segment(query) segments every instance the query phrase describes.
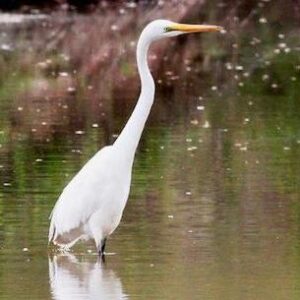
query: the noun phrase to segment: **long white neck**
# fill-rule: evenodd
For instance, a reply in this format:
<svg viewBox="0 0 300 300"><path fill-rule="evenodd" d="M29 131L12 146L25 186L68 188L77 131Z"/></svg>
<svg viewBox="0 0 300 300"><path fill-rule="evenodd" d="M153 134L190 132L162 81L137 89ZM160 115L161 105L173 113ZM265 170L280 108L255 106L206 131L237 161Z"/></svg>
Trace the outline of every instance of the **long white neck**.
<svg viewBox="0 0 300 300"><path fill-rule="evenodd" d="M147 54L150 44L147 38L147 34L142 33L139 39L136 52L138 69L141 81L141 90L139 98L133 112L118 138L113 145L116 147L122 147L122 152L132 163L133 161L135 152L137 147L147 119L151 109L154 99L155 86L154 81L149 69L147 61Z"/></svg>

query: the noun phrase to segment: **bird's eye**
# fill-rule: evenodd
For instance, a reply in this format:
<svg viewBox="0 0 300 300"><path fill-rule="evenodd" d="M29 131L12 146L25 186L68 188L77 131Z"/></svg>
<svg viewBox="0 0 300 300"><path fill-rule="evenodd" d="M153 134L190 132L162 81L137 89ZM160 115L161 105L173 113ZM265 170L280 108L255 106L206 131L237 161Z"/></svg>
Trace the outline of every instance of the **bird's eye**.
<svg viewBox="0 0 300 300"><path fill-rule="evenodd" d="M174 31L174 29L170 27L165 27L164 30L165 33L172 31Z"/></svg>

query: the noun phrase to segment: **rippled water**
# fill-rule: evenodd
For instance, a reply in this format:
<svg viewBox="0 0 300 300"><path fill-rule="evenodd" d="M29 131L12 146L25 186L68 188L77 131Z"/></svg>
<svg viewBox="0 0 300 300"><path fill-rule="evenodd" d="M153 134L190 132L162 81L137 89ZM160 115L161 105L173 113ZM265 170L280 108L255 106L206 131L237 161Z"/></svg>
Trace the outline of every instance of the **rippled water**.
<svg viewBox="0 0 300 300"><path fill-rule="evenodd" d="M122 104L117 97L104 105L110 105L109 114L104 120L95 116L94 102L87 98L73 95L63 98L53 95L43 98L20 93L18 88L21 78L2 80L0 94L1 101L0 126L0 299L300 299L300 248L299 238L300 218L299 191L300 169L299 66L299 44L290 44L292 50L270 59L268 68L258 67L249 74L239 66L232 74L229 55L217 62L223 66L216 70L227 74L218 88L216 79L194 78L190 90L184 81L175 83L177 96L160 88L136 157L130 197L120 226L108 241L106 264L99 261L92 243L79 245L69 254L58 254L47 250L48 217L60 192L71 177L97 149L114 139L130 113L132 105ZM256 58L246 46L239 61L246 63ZM235 84L237 74L242 78L243 84ZM280 32L274 29L275 37Z"/></svg>

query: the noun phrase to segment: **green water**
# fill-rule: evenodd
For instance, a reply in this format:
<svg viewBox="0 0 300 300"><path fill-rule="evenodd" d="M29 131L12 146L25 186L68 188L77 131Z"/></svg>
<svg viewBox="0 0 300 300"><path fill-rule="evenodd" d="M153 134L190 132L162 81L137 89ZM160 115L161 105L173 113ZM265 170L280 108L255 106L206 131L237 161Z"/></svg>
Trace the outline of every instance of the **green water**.
<svg viewBox="0 0 300 300"><path fill-rule="evenodd" d="M271 40L260 43L254 51L250 43L253 36L242 36L238 57L229 50L232 36L226 35L215 41L222 52L211 57L205 73L193 73L194 68L206 65L196 59L191 71L182 71L179 81L172 82L173 90L166 84L159 85L156 101L136 155L131 191L121 224L108 241L106 264L99 262L92 243L79 245L69 254L57 254L47 249L48 217L57 198L65 185L95 151L115 138L130 114L135 101L124 102L122 94L94 98L80 92L61 95L47 89L40 93L41 80L35 68L14 64L23 58L23 51L1 52L1 65L5 66L6 73L1 75L0 100L0 299L300 299L300 201L299 196L300 160L300 65L299 42L289 29L268 25L268 36L272 36ZM267 32L258 25L256 36L264 41ZM211 42L204 38L197 41L202 48L207 49ZM80 89L87 90L89 85L83 82ZM194 39L187 45L195 45ZM123 88L126 95L129 86ZM273 52L280 47L280 53Z"/></svg>

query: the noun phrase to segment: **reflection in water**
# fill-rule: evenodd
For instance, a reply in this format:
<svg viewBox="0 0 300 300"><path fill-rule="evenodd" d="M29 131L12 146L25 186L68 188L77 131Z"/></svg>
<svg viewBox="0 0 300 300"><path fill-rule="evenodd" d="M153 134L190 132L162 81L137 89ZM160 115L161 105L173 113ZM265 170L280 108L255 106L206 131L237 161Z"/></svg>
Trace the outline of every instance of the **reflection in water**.
<svg viewBox="0 0 300 300"><path fill-rule="evenodd" d="M53 299L104 299L102 300L108 299L112 300L119 299L129 299L123 292L122 285L120 280L113 271L108 269L97 258L96 262L84 261L80 261L74 256L70 254L65 254L63 255L57 255L53 257L49 257L49 272L51 291Z"/></svg>

